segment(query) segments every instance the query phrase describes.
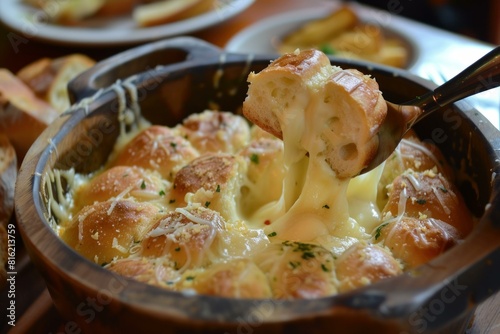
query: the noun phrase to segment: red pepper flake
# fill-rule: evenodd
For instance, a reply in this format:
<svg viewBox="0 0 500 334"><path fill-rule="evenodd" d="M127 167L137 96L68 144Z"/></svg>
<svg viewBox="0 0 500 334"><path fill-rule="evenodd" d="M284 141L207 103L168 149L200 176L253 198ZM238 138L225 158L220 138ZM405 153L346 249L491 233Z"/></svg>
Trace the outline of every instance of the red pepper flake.
<svg viewBox="0 0 500 334"><path fill-rule="evenodd" d="M264 224L266 225L270 225L271 223L271 221L269 220L265 220Z"/></svg>

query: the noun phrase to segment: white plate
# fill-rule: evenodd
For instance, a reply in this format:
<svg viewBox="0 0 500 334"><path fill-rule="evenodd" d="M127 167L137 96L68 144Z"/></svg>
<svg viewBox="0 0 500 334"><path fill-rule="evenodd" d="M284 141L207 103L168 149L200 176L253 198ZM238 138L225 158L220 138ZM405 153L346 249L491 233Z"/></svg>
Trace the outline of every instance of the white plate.
<svg viewBox="0 0 500 334"><path fill-rule="evenodd" d="M252 4L255 0L218 0L216 8L209 12L184 20L158 26L142 28L136 27L131 17L126 17L91 19L85 22L85 26L73 27L40 22L44 18L44 13L24 4L22 0L0 0L0 20L17 35L11 35L9 39L36 39L59 44L95 46L127 45L150 41L162 38L185 34L200 30L219 23L228 19L243 11Z"/></svg>
<svg viewBox="0 0 500 334"><path fill-rule="evenodd" d="M340 3L335 1L328 1L330 2L321 3L312 8L292 11L267 18L241 31L228 41L225 47L228 52L259 54L276 54L279 41L287 34L309 21L320 18L340 7ZM388 35L396 35L404 41L405 41L410 50L411 56L408 67L411 67L414 59L416 59L418 51L418 42L411 36L404 33L405 27L398 17L385 11L378 10L364 6L352 4L351 6L357 14L361 21L378 26Z"/></svg>

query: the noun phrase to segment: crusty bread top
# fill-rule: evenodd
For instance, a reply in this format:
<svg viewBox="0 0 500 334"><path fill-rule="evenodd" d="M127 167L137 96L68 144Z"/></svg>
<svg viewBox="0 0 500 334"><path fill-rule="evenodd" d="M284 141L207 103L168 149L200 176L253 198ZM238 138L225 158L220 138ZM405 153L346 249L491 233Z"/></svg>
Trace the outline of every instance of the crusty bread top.
<svg viewBox="0 0 500 334"><path fill-rule="evenodd" d="M243 113L246 118L266 131L283 140L282 130L277 113L284 112L287 103L287 99L292 98L291 94L297 94L307 92L306 86L318 72L330 65L330 61L326 55L320 52L313 50L307 50L299 53L286 54L273 61L269 66L257 74L252 72L248 78L249 85L248 96L245 100L243 106ZM293 83L299 86L294 90L303 90L300 92L294 91L289 91L290 95L277 97L272 95L276 85L286 86L288 82L289 86ZM294 87L283 87L285 89L291 90Z"/></svg>
<svg viewBox="0 0 500 334"><path fill-rule="evenodd" d="M283 126L294 113L304 113L300 122L289 127L294 127L292 135L301 136L300 145L320 139L324 146L319 153L323 156L339 178L348 178L359 174L370 161L378 149L378 130L386 115L387 107L376 81L356 70L345 70L331 65L328 57L318 50L305 50L283 55L257 74L251 73L248 78L250 84L247 97L243 105L243 114L251 121L263 129L276 136L283 139ZM302 147L311 154L313 147Z"/></svg>

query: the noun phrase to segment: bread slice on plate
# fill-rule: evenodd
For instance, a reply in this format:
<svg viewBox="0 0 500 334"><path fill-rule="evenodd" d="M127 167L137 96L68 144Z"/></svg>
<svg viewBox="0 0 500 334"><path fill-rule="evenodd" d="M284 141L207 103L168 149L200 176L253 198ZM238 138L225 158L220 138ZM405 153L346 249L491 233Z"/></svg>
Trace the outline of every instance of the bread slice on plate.
<svg viewBox="0 0 500 334"><path fill-rule="evenodd" d="M50 123L58 117L59 113L50 105L46 102L38 98L28 86L7 69L0 69L0 132L8 137L16 151L18 160L21 161L27 151L38 136Z"/></svg>
<svg viewBox="0 0 500 334"><path fill-rule="evenodd" d="M68 109L70 105L67 88L67 84L74 78L81 73L94 65L95 61L87 56L80 54L72 54L54 59L46 58L42 58L26 66L17 72L17 77L19 78L34 91L37 96L49 104L60 113Z"/></svg>
<svg viewBox="0 0 500 334"><path fill-rule="evenodd" d="M141 5L136 7L133 12L133 18L137 25L143 27L164 24L188 18L189 17L195 16L214 8L216 0L164 0Z"/></svg>

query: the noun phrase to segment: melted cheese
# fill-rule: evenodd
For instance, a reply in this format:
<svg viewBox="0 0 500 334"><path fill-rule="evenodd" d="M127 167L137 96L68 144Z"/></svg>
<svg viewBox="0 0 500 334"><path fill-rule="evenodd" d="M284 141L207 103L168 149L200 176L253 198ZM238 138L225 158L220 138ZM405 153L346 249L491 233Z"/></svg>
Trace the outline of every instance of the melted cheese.
<svg viewBox="0 0 500 334"><path fill-rule="evenodd" d="M383 221L400 222L405 212L408 198L405 187L401 192L397 212L383 217L377 203L379 182L384 170L384 165L353 179L339 179L324 159L325 143L317 134L322 133L329 111L319 106L320 102L313 97L309 102L296 101L288 106L287 112L277 116L282 126L284 151L277 150L276 156L271 157L273 169L257 169L251 178L248 174L249 167L240 165L238 177L232 177L230 193L221 193L219 184L216 190L201 189L185 195L185 204L178 206L172 194L172 183L163 179L166 188L158 195L144 196L146 190L137 190L137 184L131 184L117 195L108 199L111 203L106 214L112 215L117 202L123 199L147 201L158 207L160 213L175 212L185 217L188 223L162 221L145 234L147 239L164 237L170 253L179 251L169 246L173 244L184 246L186 260L179 266L172 262L172 255L165 254L153 259L141 259L143 248L139 239L128 252L115 236L109 246L132 259L131 263L154 263L156 279L148 280L152 284L192 294L197 286L192 281L198 274L208 282L220 275L229 275L238 281L244 279L246 271L252 268L254 275L260 275L258 270L263 270L270 282L264 282L257 295L248 295L235 284L235 296L258 297L267 296L272 289L274 297L283 298L282 290L290 287L276 287L273 279L285 272L291 275L305 275L309 281L319 279L326 289L298 291L305 299L336 292L335 265L332 261L361 240L369 240L374 232L384 226ZM64 171L54 170L45 175L45 192L51 221L58 220L52 225L62 237L67 225L77 213L72 198L79 187L90 181L103 170L87 175L76 174L73 170ZM119 153L136 134L149 125L140 115L137 92L130 82L115 84L112 88L118 96L120 133L110 160ZM199 217L189 210L193 207L208 207L223 195L226 214L225 226L221 226L215 221ZM201 245L189 242L208 228L208 234ZM253 261L260 267L229 265L242 259ZM174 274L168 284L160 279L160 273L168 269ZM249 156L238 160L238 164L258 163L258 150L257 157ZM297 267L306 259L314 268L311 279L309 270ZM82 214L78 228L78 239L82 239L84 231ZM421 186L416 178L408 177L409 182L417 189ZM317 80L319 85L328 73L319 73ZM423 151L438 163L437 159L430 150ZM99 232L90 234L94 240L100 240ZM131 100L131 107L127 106L126 92ZM156 144L152 149L170 149ZM278 281L286 284L286 277L279 277ZM298 247L303 253L297 254L294 247ZM242 144L249 146L254 138ZM437 191L435 195L439 200L441 194ZM326 263L317 262L321 257ZM93 259L98 260L99 255L95 254ZM218 83L219 73L214 79ZM242 153L226 152L237 155Z"/></svg>

